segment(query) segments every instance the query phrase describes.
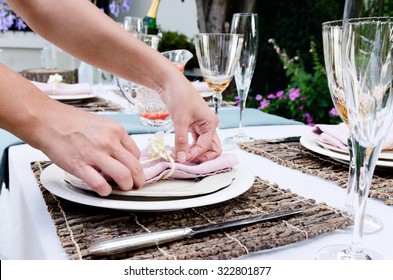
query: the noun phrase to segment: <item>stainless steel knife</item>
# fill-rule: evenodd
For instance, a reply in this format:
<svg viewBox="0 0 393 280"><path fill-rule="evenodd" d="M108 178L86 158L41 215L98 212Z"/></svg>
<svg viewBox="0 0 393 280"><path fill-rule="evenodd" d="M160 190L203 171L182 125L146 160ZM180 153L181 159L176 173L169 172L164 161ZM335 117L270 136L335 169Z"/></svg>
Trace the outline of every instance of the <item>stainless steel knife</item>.
<svg viewBox="0 0 393 280"><path fill-rule="evenodd" d="M189 227L174 229L142 234L126 237L122 237L101 242L92 245L88 250L88 254L102 256L114 254L161 244L194 236L199 234L221 230L229 228L238 227L253 224L264 221L285 217L303 212L303 209L289 211L262 215L254 217L241 219L225 222L203 226Z"/></svg>

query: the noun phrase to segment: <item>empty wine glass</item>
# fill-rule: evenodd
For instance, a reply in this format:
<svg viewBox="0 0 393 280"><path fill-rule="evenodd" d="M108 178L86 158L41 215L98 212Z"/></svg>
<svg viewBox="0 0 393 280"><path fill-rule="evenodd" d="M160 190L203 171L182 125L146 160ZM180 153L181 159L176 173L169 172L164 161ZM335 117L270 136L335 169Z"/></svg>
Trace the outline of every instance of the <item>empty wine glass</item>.
<svg viewBox="0 0 393 280"><path fill-rule="evenodd" d="M240 113L239 128L237 134L231 137L225 139L228 143L247 142L254 140L245 134L243 124L243 115L249 90L255 67L257 57L259 32L258 31L258 15L254 13L237 13L232 16L231 33L236 34L244 34L243 46L240 55L239 61L235 70L235 78L238 96L239 97Z"/></svg>
<svg viewBox="0 0 393 280"><path fill-rule="evenodd" d="M143 32L143 19L138 17L126 16L123 21L122 27L128 32L135 36L136 37L138 37L139 34Z"/></svg>
<svg viewBox="0 0 393 280"><path fill-rule="evenodd" d="M364 215L372 177L381 148L393 121L393 94L391 89L392 71L391 55L392 51L391 30L390 18L374 18L366 18L348 19L344 21L342 42L343 84L345 99L352 139L355 168L353 206L354 225L351 245L333 245L323 248L318 252L317 259L340 259L359 260L384 259L380 254L362 247Z"/></svg>
<svg viewBox="0 0 393 280"><path fill-rule="evenodd" d="M224 33L201 33L194 36L196 52L200 68L204 79L213 93L212 97L215 113L218 116L222 101L222 93L228 86L233 78L234 72L238 62L243 42L243 35Z"/></svg>
<svg viewBox="0 0 393 280"><path fill-rule="evenodd" d="M343 89L342 56L341 57L342 41L342 28L343 20L336 20L322 23L322 29L323 49L326 72L329 90L332 98L333 103L342 121L349 127L348 115L345 103L345 97ZM344 210L351 215L353 214L353 207L352 203L353 197L354 167L355 163L353 159L351 137L348 138L349 162L349 173L346 197L344 206ZM382 222L377 218L367 214L365 216L364 233L374 233L380 231L383 227Z"/></svg>

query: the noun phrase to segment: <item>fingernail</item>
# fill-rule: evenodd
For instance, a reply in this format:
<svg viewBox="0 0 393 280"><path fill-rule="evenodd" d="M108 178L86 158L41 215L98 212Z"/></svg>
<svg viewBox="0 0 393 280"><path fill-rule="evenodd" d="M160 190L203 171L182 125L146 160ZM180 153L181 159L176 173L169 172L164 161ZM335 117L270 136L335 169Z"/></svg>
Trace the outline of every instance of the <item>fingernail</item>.
<svg viewBox="0 0 393 280"><path fill-rule="evenodd" d="M177 161L181 162L185 162L186 160L186 156L185 152L181 151L179 152L177 152L176 159L177 157Z"/></svg>

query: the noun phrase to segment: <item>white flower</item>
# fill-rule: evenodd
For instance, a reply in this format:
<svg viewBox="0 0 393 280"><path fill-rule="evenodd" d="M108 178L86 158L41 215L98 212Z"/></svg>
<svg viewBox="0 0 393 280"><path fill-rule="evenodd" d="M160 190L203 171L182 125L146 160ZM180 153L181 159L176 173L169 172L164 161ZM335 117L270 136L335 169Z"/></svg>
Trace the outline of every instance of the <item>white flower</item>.
<svg viewBox="0 0 393 280"><path fill-rule="evenodd" d="M63 81L63 77L60 75L56 73L57 74L51 75L50 75L48 80L47 82L48 84L52 84L56 85L62 82Z"/></svg>

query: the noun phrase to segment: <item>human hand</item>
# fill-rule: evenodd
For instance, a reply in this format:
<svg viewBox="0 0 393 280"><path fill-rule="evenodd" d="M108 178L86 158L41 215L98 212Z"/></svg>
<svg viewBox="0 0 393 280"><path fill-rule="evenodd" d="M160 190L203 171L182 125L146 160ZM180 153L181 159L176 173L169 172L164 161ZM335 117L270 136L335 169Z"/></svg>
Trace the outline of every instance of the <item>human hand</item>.
<svg viewBox="0 0 393 280"><path fill-rule="evenodd" d="M47 117L49 121L43 125L40 129L39 135L36 139L37 147L43 151L53 162L66 171L76 176L87 183L95 191L102 196L106 196L110 194L112 189L105 178L109 177L117 183L120 189L125 191L135 188L139 188L144 184L145 180L143 169L139 161L140 156L140 152L137 146L121 125L112 120L100 117L69 106L62 105L61 108L57 108L56 116ZM52 114L47 111L46 114Z"/></svg>
<svg viewBox="0 0 393 280"><path fill-rule="evenodd" d="M167 106L173 121L175 129L175 141L176 159L181 162L192 160L198 162L203 162L217 158L222 152L221 144L216 131L219 121L217 117L208 106L201 96L196 91L192 84L187 81L182 86L178 86L174 89L171 89L169 94L165 94L163 99ZM192 134L193 143L189 146L188 137L188 132Z"/></svg>

